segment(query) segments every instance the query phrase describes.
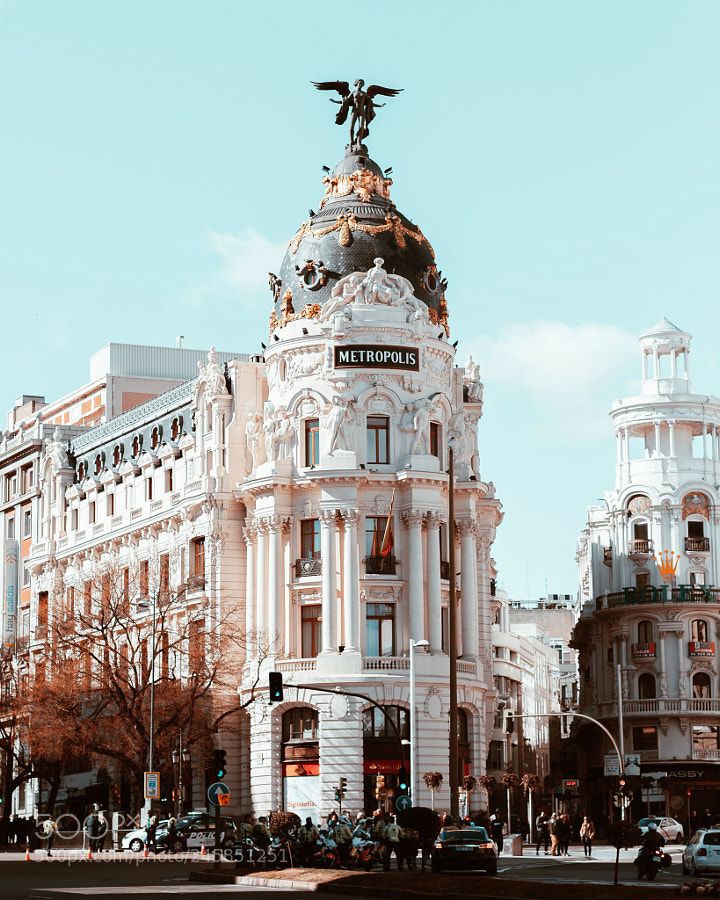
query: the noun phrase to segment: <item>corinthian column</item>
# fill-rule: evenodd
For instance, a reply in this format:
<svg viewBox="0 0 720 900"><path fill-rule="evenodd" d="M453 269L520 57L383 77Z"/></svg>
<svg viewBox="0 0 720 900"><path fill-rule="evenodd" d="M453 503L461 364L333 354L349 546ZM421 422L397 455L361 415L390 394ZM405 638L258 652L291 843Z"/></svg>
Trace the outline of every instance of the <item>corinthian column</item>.
<svg viewBox="0 0 720 900"><path fill-rule="evenodd" d="M280 581L284 604L284 656L289 659L293 654L293 629L291 589L290 584L291 560L291 520L287 518L282 521L282 540L283 544L282 553L282 565Z"/></svg>
<svg viewBox="0 0 720 900"><path fill-rule="evenodd" d="M359 510L348 509L343 511L342 515L344 522L344 539L343 544L344 564L343 568L344 638L346 651L359 649L359 572L358 549L358 535L357 531L359 519Z"/></svg>
<svg viewBox="0 0 720 900"><path fill-rule="evenodd" d="M442 616L440 540L439 536L440 518L439 513L431 512L426 516L427 530L427 578L428 600L428 639L430 644L431 652L442 652Z"/></svg>
<svg viewBox="0 0 720 900"><path fill-rule="evenodd" d="M409 563L408 582L409 604L409 632L410 640L416 641L424 638L423 554L422 545L422 527L425 515L420 511L411 511L403 514L403 521L409 531Z"/></svg>
<svg viewBox="0 0 720 900"><path fill-rule="evenodd" d="M246 578L245 611L246 653L249 658L252 654L255 646L255 604L256 600L255 585L254 546L257 533L254 524L244 528L244 537L246 544Z"/></svg>
<svg viewBox="0 0 720 900"><path fill-rule="evenodd" d="M268 605L267 626L268 640L271 650L271 655L275 656L278 633L278 607L281 599L278 592L279 546L279 533L282 522L275 516L267 520L269 537L268 572L268 588L267 601Z"/></svg>
<svg viewBox="0 0 720 900"><path fill-rule="evenodd" d="M336 510L322 510L320 515L321 527L322 586L322 652L335 652L337 645L335 563L335 538Z"/></svg>
<svg viewBox="0 0 720 900"><path fill-rule="evenodd" d="M458 522L461 539L461 615L463 638L463 656L473 658L478 657L479 639L476 550L475 545L475 522L469 518Z"/></svg>
<svg viewBox="0 0 720 900"><path fill-rule="evenodd" d="M264 519L260 519L256 521L257 535L257 556L255 570L256 598L256 617L255 621L257 638L260 648L267 639L267 616L265 582L267 531L267 524Z"/></svg>

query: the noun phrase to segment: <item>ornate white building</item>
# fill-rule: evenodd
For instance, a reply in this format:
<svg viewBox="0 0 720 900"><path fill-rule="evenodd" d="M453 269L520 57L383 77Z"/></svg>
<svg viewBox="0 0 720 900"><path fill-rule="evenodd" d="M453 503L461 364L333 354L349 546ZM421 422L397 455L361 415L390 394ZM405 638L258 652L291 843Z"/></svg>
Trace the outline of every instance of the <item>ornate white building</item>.
<svg viewBox="0 0 720 900"><path fill-rule="evenodd" d="M717 788L720 771L720 705L716 650L720 620L719 558L720 398L692 393L689 374L690 336L665 319L640 337L642 368L642 395L617 401L610 410L617 440L616 484L602 505L591 507L578 546L582 610L575 634L575 645L580 651L580 709L598 717L617 734L616 665L621 664L626 753L639 754L643 773L662 772L670 779L650 798L658 810L682 817L689 786L693 791L693 807L719 809ZM591 740L594 751L586 760L589 777L602 775L601 741ZM660 577L660 560L666 553L671 565L677 563L674 579Z"/></svg>
<svg viewBox="0 0 720 900"><path fill-rule="evenodd" d="M214 742L227 750L233 812L286 808L317 813L331 809L339 777L348 778L347 809L375 808L377 776L384 776L389 804L400 766L409 762L409 642L428 642L416 652L417 736L415 803L430 804L422 773L436 770L445 776L434 802L448 806L448 445L454 443L457 536L460 772L484 775L494 716L490 548L502 516L493 485L481 479L477 438L483 390L478 367L471 358L459 369L449 334L445 284L427 239L391 202L389 180L363 149L350 152L326 178L324 200L291 242L278 276L271 275L270 339L264 357L220 358L212 351L196 377L81 432L44 434L37 464L37 525L27 559L30 583L19 630L20 667L29 679L46 670L50 634L58 617L102 615L104 572L118 572L125 585L138 584L138 596L125 596L122 614L146 637L152 625L148 598L156 588L176 593L193 628L188 648L164 658L156 677L192 678L193 654L217 652L225 610L238 608L248 647L234 682L242 700L260 689L246 716L227 720ZM269 705L266 674L284 673L284 702ZM327 693L337 688L366 695L389 711L404 742L399 742L385 715L361 698ZM193 759L190 804L203 803L202 760ZM484 794L474 792L473 807L485 803Z"/></svg>

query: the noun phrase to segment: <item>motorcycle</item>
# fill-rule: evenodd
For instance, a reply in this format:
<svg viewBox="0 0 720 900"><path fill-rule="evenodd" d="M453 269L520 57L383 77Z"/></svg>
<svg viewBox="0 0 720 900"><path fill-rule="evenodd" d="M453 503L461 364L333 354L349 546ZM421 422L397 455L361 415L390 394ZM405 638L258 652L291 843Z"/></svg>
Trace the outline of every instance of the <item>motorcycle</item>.
<svg viewBox="0 0 720 900"><path fill-rule="evenodd" d="M660 869L669 867L671 863L671 859L669 855L664 853L662 849L656 848L651 850L643 848L635 861L638 871L638 876L641 880L645 875L649 881L653 881Z"/></svg>
<svg viewBox="0 0 720 900"><path fill-rule="evenodd" d="M368 837L354 837L352 843L352 847L350 853L350 859L352 867L362 868L366 871L370 871L379 859L378 846Z"/></svg>

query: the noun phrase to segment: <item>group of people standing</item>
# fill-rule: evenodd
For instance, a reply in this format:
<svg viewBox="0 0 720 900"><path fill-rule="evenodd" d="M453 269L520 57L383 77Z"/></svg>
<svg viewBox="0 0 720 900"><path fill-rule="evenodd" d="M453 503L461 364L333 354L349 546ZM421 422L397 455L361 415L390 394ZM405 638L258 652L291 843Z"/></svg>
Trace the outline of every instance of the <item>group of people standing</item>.
<svg viewBox="0 0 720 900"><path fill-rule="evenodd" d="M540 848L544 847L545 854L555 856L569 856L569 846L573 836L573 831L569 815L553 813L549 818L542 810L535 820L536 844L536 855L539 855ZM585 815L579 830L579 837L583 845L585 857L590 858L592 853L592 846L595 836L595 828L593 822Z"/></svg>

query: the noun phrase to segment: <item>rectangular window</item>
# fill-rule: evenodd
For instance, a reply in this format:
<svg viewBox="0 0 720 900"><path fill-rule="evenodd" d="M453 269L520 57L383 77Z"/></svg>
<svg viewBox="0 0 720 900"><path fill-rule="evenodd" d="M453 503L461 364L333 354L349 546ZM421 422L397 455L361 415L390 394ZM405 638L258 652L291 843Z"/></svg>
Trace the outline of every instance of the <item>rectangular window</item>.
<svg viewBox="0 0 720 900"><path fill-rule="evenodd" d="M501 741L491 741L490 743L487 761L487 770L500 770L504 769L505 762L504 759L504 743Z"/></svg>
<svg viewBox="0 0 720 900"><path fill-rule="evenodd" d="M368 656L393 656L395 647L394 638L395 609L394 604L378 603L369 603L366 607L366 651Z"/></svg>
<svg viewBox="0 0 720 900"><path fill-rule="evenodd" d="M34 471L33 466L28 466L23 469L21 474L22 488L22 493L24 494L28 492L32 489L34 482Z"/></svg>
<svg viewBox="0 0 720 900"><path fill-rule="evenodd" d="M166 595L169 590L170 571L169 554L161 554L159 560L159 583L160 591Z"/></svg>
<svg viewBox="0 0 720 900"><path fill-rule="evenodd" d="M636 586L637 589L643 589L649 586L650 580L649 573L645 572L639 572L635 574Z"/></svg>
<svg viewBox="0 0 720 900"><path fill-rule="evenodd" d="M37 620L37 624L40 628L48 624L48 591L43 591L38 593Z"/></svg>
<svg viewBox="0 0 720 900"><path fill-rule="evenodd" d="M152 500L153 496L153 480L152 475L145 480L145 500Z"/></svg>
<svg viewBox="0 0 720 900"><path fill-rule="evenodd" d="M204 620L195 620L190 623L188 640L189 644L188 650L189 654L189 666L191 674L197 673L201 670L204 653Z"/></svg>
<svg viewBox="0 0 720 900"><path fill-rule="evenodd" d="M191 587L201 589L204 587L205 571L205 537L198 537L191 542L191 563L192 567L191 578Z"/></svg>
<svg viewBox="0 0 720 900"><path fill-rule="evenodd" d="M367 421L367 462L370 464L389 464L389 421L388 417L382 416L368 416Z"/></svg>
<svg viewBox="0 0 720 900"><path fill-rule="evenodd" d="M447 606L443 606L441 610L441 645L443 653L449 653L449 612Z"/></svg>
<svg viewBox="0 0 720 900"><path fill-rule="evenodd" d="M6 476L5 481L4 499L7 501L14 498L17 492L17 473L12 473Z"/></svg>
<svg viewBox="0 0 720 900"><path fill-rule="evenodd" d="M23 511L23 538L31 537L32 533L32 511L29 507Z"/></svg>
<svg viewBox="0 0 720 900"><path fill-rule="evenodd" d="M23 587L30 587L31 579L30 571L28 567L23 567Z"/></svg>
<svg viewBox="0 0 720 900"><path fill-rule="evenodd" d="M633 742L633 748L635 752L648 751L657 751L658 747L657 728L653 726L643 726L632 728Z"/></svg>
<svg viewBox="0 0 720 900"><path fill-rule="evenodd" d="M321 605L319 604L301 606L301 654L303 658L313 658L317 656L321 649Z"/></svg>
<svg viewBox="0 0 720 900"><path fill-rule="evenodd" d="M115 497L114 493L108 493L106 496L106 514L109 516L113 516L115 511Z"/></svg>
<svg viewBox="0 0 720 900"><path fill-rule="evenodd" d="M15 539L15 520L14 516L9 516L6 521L6 537L10 540Z"/></svg>
<svg viewBox="0 0 720 900"><path fill-rule="evenodd" d="M435 422L430 422L430 454L440 459L441 457L441 427L439 423Z"/></svg>
<svg viewBox="0 0 720 900"><path fill-rule="evenodd" d="M108 616L110 612L111 592L110 576L106 574L102 576L101 583L101 609L104 616Z"/></svg>
<svg viewBox="0 0 720 900"><path fill-rule="evenodd" d="M77 508L73 508L71 511L71 529L77 532L79 523L79 514Z"/></svg>
<svg viewBox="0 0 720 900"><path fill-rule="evenodd" d="M365 551L367 557L376 558L380 556L383 539L387 526L388 516L369 516L365 518Z"/></svg>
<svg viewBox="0 0 720 900"><path fill-rule="evenodd" d="M85 581L83 588L83 613L86 619L90 619L92 612L92 581Z"/></svg>
<svg viewBox="0 0 720 900"><path fill-rule="evenodd" d="M169 493L173 491L173 470L169 468L165 470L165 492Z"/></svg>
<svg viewBox="0 0 720 900"><path fill-rule="evenodd" d="M96 505L94 501L89 503L89 523L94 524L96 520Z"/></svg>
<svg viewBox="0 0 720 900"><path fill-rule="evenodd" d="M687 523L687 537L692 538L699 539L704 537L704 528L703 521L689 520Z"/></svg>
<svg viewBox="0 0 720 900"><path fill-rule="evenodd" d="M69 620L74 617L75 607L75 587L71 586L66 589L65 619Z"/></svg>
<svg viewBox="0 0 720 900"><path fill-rule="evenodd" d="M716 759L720 748L720 729L718 726L704 725L695 725L693 728L693 759Z"/></svg>
<svg viewBox="0 0 720 900"><path fill-rule="evenodd" d="M130 594L130 571L127 567L122 570L122 582L121 589L122 593L121 610L121 615L127 616L129 614Z"/></svg>
<svg viewBox="0 0 720 900"><path fill-rule="evenodd" d="M320 535L320 519L305 519L301 521L301 559L319 559L321 554Z"/></svg>
<svg viewBox="0 0 720 900"><path fill-rule="evenodd" d="M141 560L139 566L139 588L141 597L147 597L149 592L149 564L148 560Z"/></svg>
<svg viewBox="0 0 720 900"><path fill-rule="evenodd" d="M313 418L305 421L305 466L315 466L319 465L319 436L320 432L319 425L319 419Z"/></svg>
<svg viewBox="0 0 720 900"><path fill-rule="evenodd" d="M706 620L693 620L691 624L691 640L694 642L706 642L709 640L708 635L708 626Z"/></svg>

